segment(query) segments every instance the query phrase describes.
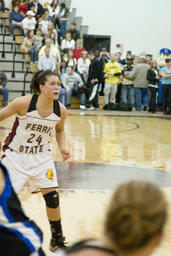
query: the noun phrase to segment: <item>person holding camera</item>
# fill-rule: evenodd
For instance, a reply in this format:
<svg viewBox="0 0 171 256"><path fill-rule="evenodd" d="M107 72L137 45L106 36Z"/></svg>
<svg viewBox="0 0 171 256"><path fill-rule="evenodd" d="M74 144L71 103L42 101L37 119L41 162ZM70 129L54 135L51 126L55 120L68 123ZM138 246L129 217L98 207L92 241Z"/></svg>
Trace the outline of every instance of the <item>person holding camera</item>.
<svg viewBox="0 0 171 256"><path fill-rule="evenodd" d="M69 108L71 103L71 96L76 96L80 97L80 109L86 109L85 105L86 103L86 98L84 85L82 80L79 74L75 72L74 73L74 69L72 66L68 66L67 73L63 75L62 82L64 86L64 87L68 87L71 90L66 90L66 104L65 104L67 108Z"/></svg>

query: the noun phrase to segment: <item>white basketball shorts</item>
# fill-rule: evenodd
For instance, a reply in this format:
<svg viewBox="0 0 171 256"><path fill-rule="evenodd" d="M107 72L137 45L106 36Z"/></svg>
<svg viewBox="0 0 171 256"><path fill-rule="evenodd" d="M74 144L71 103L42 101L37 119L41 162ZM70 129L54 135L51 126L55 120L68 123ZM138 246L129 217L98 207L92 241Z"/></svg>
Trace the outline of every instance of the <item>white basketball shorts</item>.
<svg viewBox="0 0 171 256"><path fill-rule="evenodd" d="M33 185L34 187L43 188L49 188L58 187L57 175L51 152L43 152L40 154L31 155L29 154L23 154L7 149L5 152L5 156L1 161L5 166L8 169L10 178L14 189L15 189L16 193L19 193L22 189L26 183L28 181L30 185Z"/></svg>

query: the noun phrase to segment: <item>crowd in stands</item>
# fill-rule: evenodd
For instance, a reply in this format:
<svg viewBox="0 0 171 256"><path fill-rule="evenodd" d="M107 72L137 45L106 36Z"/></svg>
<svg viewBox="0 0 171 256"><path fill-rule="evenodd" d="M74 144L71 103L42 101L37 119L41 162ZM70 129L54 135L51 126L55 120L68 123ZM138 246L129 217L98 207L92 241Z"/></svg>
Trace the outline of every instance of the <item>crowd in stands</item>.
<svg viewBox="0 0 171 256"><path fill-rule="evenodd" d="M137 56L128 50L124 59L120 51L113 54L108 53L106 49L94 50L87 52L83 45L79 32L76 28L76 22L72 21L68 30L66 30L67 19L69 14L69 10L64 3L58 3L58 0L33 0L29 1L23 0L12 0L12 10L9 16L11 34L13 35L15 28L19 28L24 38L20 51L31 56L31 64L35 63L39 70L44 70L49 69L58 73L61 80L61 91L60 100L70 109L71 99L72 95L80 97L80 109L99 109L98 96L104 96L104 110L130 110L135 109L138 111L144 110L154 113L159 110L162 110L164 114L171 114L171 60L167 51L162 56L162 61L157 62L153 60L153 56L144 52Z"/></svg>

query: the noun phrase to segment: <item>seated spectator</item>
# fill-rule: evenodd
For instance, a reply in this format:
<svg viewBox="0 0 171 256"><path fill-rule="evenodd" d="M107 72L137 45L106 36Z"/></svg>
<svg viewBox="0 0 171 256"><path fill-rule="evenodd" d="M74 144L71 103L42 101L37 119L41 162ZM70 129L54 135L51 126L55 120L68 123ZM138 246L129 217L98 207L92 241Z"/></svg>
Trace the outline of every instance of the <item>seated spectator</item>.
<svg viewBox="0 0 171 256"><path fill-rule="evenodd" d="M147 72L150 67L147 63L146 65L146 60L144 57L140 57L139 59L139 63L136 65L134 67L129 77L134 79L134 84L136 100L136 109L139 111L141 111L142 107L142 103L144 106L143 110L146 111L147 111L148 105L148 87Z"/></svg>
<svg viewBox="0 0 171 256"><path fill-rule="evenodd" d="M41 30L43 34L44 38L48 38L48 23L49 25L48 15L44 14L42 17L42 19L39 23L39 27Z"/></svg>
<svg viewBox="0 0 171 256"><path fill-rule="evenodd" d="M5 9L5 5L4 0L0 0L0 11L3 11L4 13Z"/></svg>
<svg viewBox="0 0 171 256"><path fill-rule="evenodd" d="M60 28L59 36L61 39L65 37L64 36L66 31L66 24L68 19L69 13L69 11L65 4L66 3L61 3L60 6L59 12Z"/></svg>
<svg viewBox="0 0 171 256"><path fill-rule="evenodd" d="M44 54L45 56L45 51L46 47L49 48L50 48L50 53L49 54L51 57L52 55L56 63L57 56L56 51L56 47L52 45L52 40L48 38L45 40L45 45L41 47L40 51L39 52L39 57L43 56Z"/></svg>
<svg viewBox="0 0 171 256"><path fill-rule="evenodd" d="M1 93L3 97L2 102L2 106L7 106L8 102L8 97L9 91L7 87L6 86L7 82L7 78L5 72L1 70L0 73L0 95Z"/></svg>
<svg viewBox="0 0 171 256"><path fill-rule="evenodd" d="M68 66L73 67L74 71L76 69L77 61L74 57L73 50L69 49L66 57L64 57L65 62L66 60L67 66L68 68Z"/></svg>
<svg viewBox="0 0 171 256"><path fill-rule="evenodd" d="M157 101L156 96L158 87L158 83L160 79L159 72L157 68L157 63L156 61L152 61L150 67L150 68L147 72L147 79L149 82L148 87L150 91L150 97L149 108L148 112L155 113L156 111L156 99Z"/></svg>
<svg viewBox="0 0 171 256"><path fill-rule="evenodd" d="M104 74L105 79L104 96L104 103L106 106L109 102L114 103L116 102L116 98L117 88L119 81L119 77L121 74L121 69L119 63L117 62L118 60L118 56L111 54L110 57L110 61L105 65L104 70L105 76Z"/></svg>
<svg viewBox="0 0 171 256"><path fill-rule="evenodd" d="M63 59L62 58L60 65L60 77L59 75L61 82L63 78L63 75L67 73L67 64L65 60Z"/></svg>
<svg viewBox="0 0 171 256"><path fill-rule="evenodd" d="M36 31L36 35L34 35L34 44L38 49L39 51L42 45L43 39L44 39L42 33L40 29L37 29Z"/></svg>
<svg viewBox="0 0 171 256"><path fill-rule="evenodd" d="M54 25L51 21L50 23L49 21L47 29L48 37L50 37L50 34L53 33L54 33L56 41L57 44L58 40L57 42L58 38L58 34L55 28L54 29Z"/></svg>
<svg viewBox="0 0 171 256"><path fill-rule="evenodd" d="M122 73L123 77L122 80L121 95L121 99L122 103L128 103L132 105L132 107L134 106L135 102L135 94L134 90L133 79L130 78L131 71L132 71L134 67L133 62L133 58L130 56L128 56L125 62L126 63L122 68Z"/></svg>
<svg viewBox="0 0 171 256"><path fill-rule="evenodd" d="M23 20L23 16L20 12L19 14L19 7L16 5L14 5L12 12L11 11L9 17L10 25L10 29L12 36L14 33L15 28L19 28L21 31L23 36L24 34L23 26L22 22Z"/></svg>
<svg viewBox="0 0 171 256"><path fill-rule="evenodd" d="M27 32L27 36L24 39L22 44L20 48L21 50L21 52L30 54L31 59L31 63L33 63L37 61L38 59L38 50L39 52L40 45L34 45L34 34L33 30L31 30Z"/></svg>
<svg viewBox="0 0 171 256"><path fill-rule="evenodd" d="M27 5L26 0L19 0L17 6L18 4L19 10L19 11L22 15L23 13L23 16L26 16L28 10L28 6Z"/></svg>
<svg viewBox="0 0 171 256"><path fill-rule="evenodd" d="M70 29L66 31L69 32L70 32L73 39L73 40L78 41L76 40L80 39L80 34L78 30L76 28L76 23L77 22L73 21L71 23Z"/></svg>
<svg viewBox="0 0 171 256"><path fill-rule="evenodd" d="M49 33L49 37L51 40L51 46L56 49L56 57L57 59L56 58L57 64L58 65L61 61L61 57L58 44L56 37L56 35L53 31L50 35Z"/></svg>
<svg viewBox="0 0 171 256"><path fill-rule="evenodd" d="M80 74L82 79L84 83L85 85L86 83L88 78L88 74L90 63L91 63L87 56L87 52L86 51L82 51L81 56L82 57L78 59L77 68L78 73Z"/></svg>
<svg viewBox="0 0 171 256"><path fill-rule="evenodd" d="M77 62L78 60L81 56L82 51L86 51L85 48L82 47L82 40L80 39L79 38L76 42L76 48L74 50L74 57L76 58Z"/></svg>
<svg viewBox="0 0 171 256"><path fill-rule="evenodd" d="M71 34L72 33L67 32L65 36L65 39L62 40L61 49L63 53L68 51L68 49L72 49L72 51L75 47L75 41L72 39Z"/></svg>
<svg viewBox="0 0 171 256"><path fill-rule="evenodd" d="M54 59L53 56L50 56L50 48L48 48L46 47L45 51L45 55L41 56L39 59L38 64L38 68L40 71L49 70L54 71L56 67L56 64Z"/></svg>
<svg viewBox="0 0 171 256"><path fill-rule="evenodd" d="M50 6L49 9L49 14L52 18L52 20L57 31L61 30L60 29L59 13L60 9L60 8L58 0L53 0L53 1Z"/></svg>
<svg viewBox="0 0 171 256"><path fill-rule="evenodd" d="M86 109L85 105L86 103L86 96L84 90L80 89L83 87L83 82L80 76L75 72L74 71L73 67L68 67L67 72L67 73L63 75L62 82L64 86L68 86L70 90L71 91L66 91L66 107L69 108L71 103L71 97L72 95L79 96L80 98L80 109Z"/></svg>
<svg viewBox="0 0 171 256"><path fill-rule="evenodd" d="M39 0L34 0L29 3L28 4L28 10L29 10L32 8L30 7L34 5L35 7L35 11L39 18L43 13L44 11L43 12L43 7L39 2Z"/></svg>
<svg viewBox="0 0 171 256"><path fill-rule="evenodd" d="M98 239L88 239L75 244L69 248L63 249L62 254L64 256L69 255L76 256L80 256L84 255L89 256L138 256L151 256L156 249L161 243L163 239L165 231L165 226L168 214L168 204L165 195L157 185L144 181L132 181L121 185L116 189L107 208L105 220L103 226L103 235Z"/></svg>
<svg viewBox="0 0 171 256"><path fill-rule="evenodd" d="M35 18L34 19L35 13L31 11L28 11L27 14L27 18L26 16L22 22L23 24L23 28L26 35L29 30L33 30L34 32L36 25L37 22Z"/></svg>

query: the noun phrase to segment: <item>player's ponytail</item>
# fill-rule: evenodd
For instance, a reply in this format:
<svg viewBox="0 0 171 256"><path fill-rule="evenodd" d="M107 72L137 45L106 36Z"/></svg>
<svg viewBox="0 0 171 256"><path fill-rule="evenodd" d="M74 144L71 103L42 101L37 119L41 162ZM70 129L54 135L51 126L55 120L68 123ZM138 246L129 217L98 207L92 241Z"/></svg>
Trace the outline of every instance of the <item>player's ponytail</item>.
<svg viewBox="0 0 171 256"><path fill-rule="evenodd" d="M45 85L46 82L48 77L52 75L54 76L58 76L55 73L50 70L45 70L47 71L39 71L33 75L30 86L30 92L32 93L39 94L40 92L40 85Z"/></svg>
<svg viewBox="0 0 171 256"><path fill-rule="evenodd" d="M156 236L162 232L164 225L166 221L167 213L167 204L164 196L161 190L155 185L148 182L129 182L122 185L117 189L112 198L106 218L105 225L105 235L115 247L118 254L124 254L131 253L144 247Z"/></svg>

